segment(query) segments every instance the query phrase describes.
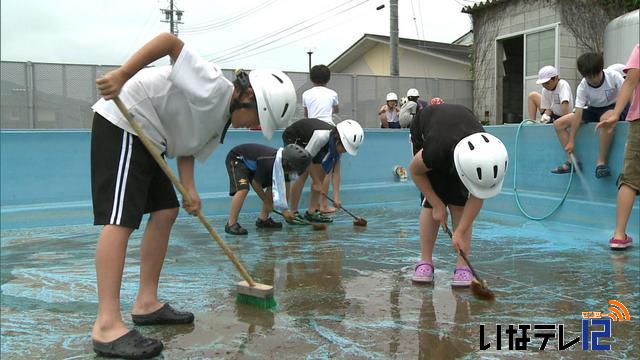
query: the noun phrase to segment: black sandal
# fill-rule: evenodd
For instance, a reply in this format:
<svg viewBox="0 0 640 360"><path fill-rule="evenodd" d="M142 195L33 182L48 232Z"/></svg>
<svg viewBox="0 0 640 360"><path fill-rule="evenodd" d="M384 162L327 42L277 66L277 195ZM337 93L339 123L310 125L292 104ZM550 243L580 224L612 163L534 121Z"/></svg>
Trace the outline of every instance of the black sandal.
<svg viewBox="0 0 640 360"><path fill-rule="evenodd" d="M163 307L151 313L142 315L131 315L134 324L139 325L154 325L177 324L188 324L193 323L194 319L193 313L184 311L178 311L173 308L166 302Z"/></svg>
<svg viewBox="0 0 640 360"><path fill-rule="evenodd" d="M611 176L610 168L606 165L598 165L595 170L595 174L596 178L601 178Z"/></svg>
<svg viewBox="0 0 640 360"><path fill-rule="evenodd" d="M565 161L564 163L557 167L551 170L551 173L558 174L565 174L573 171L573 166L571 162L569 161Z"/></svg>
<svg viewBox="0 0 640 360"><path fill-rule="evenodd" d="M267 217L269 218L262 220L264 219L258 218L256 221L256 226L259 228L265 228L278 229L282 228L282 224L283 223L274 221L271 217Z"/></svg>
<svg viewBox="0 0 640 360"><path fill-rule="evenodd" d="M163 351L163 345L161 341L144 336L134 329L117 339L106 343L93 340L93 350L97 355L105 357L115 357L127 359L143 359L155 357Z"/></svg>

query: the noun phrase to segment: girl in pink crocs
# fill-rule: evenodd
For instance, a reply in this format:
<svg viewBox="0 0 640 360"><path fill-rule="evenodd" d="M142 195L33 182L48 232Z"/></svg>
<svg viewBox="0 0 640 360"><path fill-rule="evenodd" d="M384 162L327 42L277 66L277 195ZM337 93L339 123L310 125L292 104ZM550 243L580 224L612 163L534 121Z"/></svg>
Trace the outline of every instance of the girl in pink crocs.
<svg viewBox="0 0 640 360"><path fill-rule="evenodd" d="M447 207L451 213L453 228L452 244L456 252L461 249L469 255L473 222L481 209L484 199L495 196L500 192L507 167L508 155L503 143L494 136L485 132L482 126L470 110L460 105L450 104L442 104L425 108L411 125L411 138L413 143L414 155L409 167L413 180L423 197L420 218L421 259L416 266L412 281L422 283L432 283L434 270L432 255L439 227L447 228ZM458 256L456 267L453 276L452 286L469 286L474 278L462 257Z"/></svg>
<svg viewBox="0 0 640 360"><path fill-rule="evenodd" d="M625 150L623 170L618 181L619 188L617 198L616 222L613 236L609 241L610 248L616 250L623 250L631 246L632 238L626 234L627 223L632 211L636 196L640 191L640 44L637 44L631 53L624 71L627 75L617 99L614 110L609 117L604 119L596 125L596 129L611 132L617 123L615 116L619 117L627 103L632 99L631 105L627 114L626 120L630 122Z"/></svg>

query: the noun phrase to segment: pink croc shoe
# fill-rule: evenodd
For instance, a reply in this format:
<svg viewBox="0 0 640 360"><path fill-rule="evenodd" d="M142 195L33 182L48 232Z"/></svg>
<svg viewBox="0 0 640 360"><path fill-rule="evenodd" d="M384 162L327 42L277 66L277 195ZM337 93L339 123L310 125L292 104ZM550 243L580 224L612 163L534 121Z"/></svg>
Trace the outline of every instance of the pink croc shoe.
<svg viewBox="0 0 640 360"><path fill-rule="evenodd" d="M470 286L474 278L471 270L467 267L457 267L454 272L453 276L452 287L466 287Z"/></svg>
<svg viewBox="0 0 640 360"><path fill-rule="evenodd" d="M416 265L414 274L412 277L412 281L419 283L433 283L433 278L434 268L432 263L422 260Z"/></svg>
<svg viewBox="0 0 640 360"><path fill-rule="evenodd" d="M612 237L609 242L610 248L614 250L623 250L631 246L632 244L632 237L631 237L626 234L625 235L624 239L616 239Z"/></svg>

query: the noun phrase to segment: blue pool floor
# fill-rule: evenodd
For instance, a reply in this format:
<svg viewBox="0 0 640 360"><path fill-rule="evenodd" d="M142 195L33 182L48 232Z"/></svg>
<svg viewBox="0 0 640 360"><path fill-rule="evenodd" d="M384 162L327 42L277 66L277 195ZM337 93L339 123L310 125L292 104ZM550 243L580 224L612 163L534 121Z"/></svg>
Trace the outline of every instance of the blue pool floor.
<svg viewBox="0 0 640 360"><path fill-rule="evenodd" d="M180 218L175 225L161 280L160 298L197 315L192 326L138 328L145 334L162 339L166 348L160 358L306 359L466 358L495 357L591 358L595 355L618 359L640 357L640 305L640 248L637 243L625 252L613 252L606 246L611 229L594 229L483 212L475 227L471 258L474 266L498 297L495 303L480 302L469 291L450 288L455 256L446 235L440 234L434 255L435 283L431 286L414 286L409 279L419 257L418 210L413 201L350 208L368 221L368 228L354 227L349 216L339 212L327 231L314 231L309 227L286 226L281 231L257 230L253 225L256 214L241 214L240 222L251 232L247 237L233 237L222 233L222 237L235 252L257 282L274 285L278 307L268 312L235 303L234 284L240 280L234 268L196 218ZM97 308L94 262L95 246L100 227L80 225L1 231L1 354L3 359L93 358L90 334ZM565 343L581 335L581 313L589 310L608 313L609 299L617 299L627 306L632 320L612 322L611 351L590 352L581 350L581 342L566 351L558 351L558 339L550 339L545 352L538 351L542 339L532 337L528 351L508 350L508 336L503 333L501 351L495 348L496 323L505 328L510 324L564 324ZM129 314L137 288L140 230L130 240L121 296L124 320L131 325ZM489 350L480 350L480 324L485 324L486 341L492 343ZM208 217L216 229L222 229L227 216Z"/></svg>

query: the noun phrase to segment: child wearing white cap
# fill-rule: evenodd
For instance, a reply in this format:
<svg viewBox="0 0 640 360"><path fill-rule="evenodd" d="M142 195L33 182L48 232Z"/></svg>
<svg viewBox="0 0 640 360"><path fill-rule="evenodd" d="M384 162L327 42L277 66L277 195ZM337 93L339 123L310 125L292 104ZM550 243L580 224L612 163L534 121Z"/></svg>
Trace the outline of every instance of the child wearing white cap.
<svg viewBox="0 0 640 360"><path fill-rule="evenodd" d="M543 86L542 94L537 92L531 92L528 97L528 103L529 119L535 120L539 108L541 116L540 122L545 123L554 122L561 117L570 113L573 108L573 98L571 88L567 81L560 79L556 68L552 66L544 66L539 71L536 83Z"/></svg>

